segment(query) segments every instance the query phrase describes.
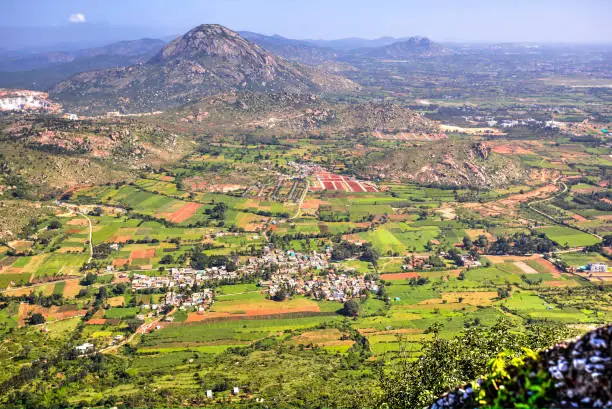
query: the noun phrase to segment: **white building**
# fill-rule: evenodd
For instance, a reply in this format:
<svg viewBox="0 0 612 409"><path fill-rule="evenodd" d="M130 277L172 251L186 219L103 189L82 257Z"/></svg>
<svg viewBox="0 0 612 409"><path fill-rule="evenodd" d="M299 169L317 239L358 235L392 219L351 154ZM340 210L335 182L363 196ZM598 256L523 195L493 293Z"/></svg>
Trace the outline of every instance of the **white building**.
<svg viewBox="0 0 612 409"><path fill-rule="evenodd" d="M587 269L590 272L607 272L607 264L602 262L598 262L596 263L592 263L588 264Z"/></svg>
<svg viewBox="0 0 612 409"><path fill-rule="evenodd" d="M95 347L94 344L92 344L88 342L87 342L83 344L75 347L75 350L80 354L85 354L89 352L93 351L94 347Z"/></svg>

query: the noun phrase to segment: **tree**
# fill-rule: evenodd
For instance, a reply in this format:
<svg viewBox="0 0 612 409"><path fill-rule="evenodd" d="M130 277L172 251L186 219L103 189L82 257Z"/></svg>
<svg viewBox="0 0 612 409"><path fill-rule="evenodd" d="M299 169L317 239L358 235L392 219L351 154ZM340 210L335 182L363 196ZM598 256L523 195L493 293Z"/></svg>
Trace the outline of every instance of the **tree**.
<svg viewBox="0 0 612 409"><path fill-rule="evenodd" d="M471 239L467 236L464 236L463 240L462 240L464 248L468 250L472 248L473 247L473 243Z"/></svg>
<svg viewBox="0 0 612 409"><path fill-rule="evenodd" d="M349 317L355 317L359 315L361 309L361 305L360 304L357 300L353 299L352 299L345 302L342 310L341 311L342 314Z"/></svg>
<svg viewBox="0 0 612 409"><path fill-rule="evenodd" d="M144 322L144 321L137 319L128 319L130 320L126 320L126 322L131 333L135 332Z"/></svg>
<svg viewBox="0 0 612 409"><path fill-rule="evenodd" d="M48 229L53 230L54 230L58 229L62 227L62 225L60 221L56 219L55 219L51 221L48 226Z"/></svg>
<svg viewBox="0 0 612 409"><path fill-rule="evenodd" d="M33 313L28 319L28 324L31 325L36 325L43 324L45 321L45 319L43 315L39 313Z"/></svg>
<svg viewBox="0 0 612 409"><path fill-rule="evenodd" d="M174 263L174 259L172 255L168 254L162 257L160 261L160 264L170 264Z"/></svg>

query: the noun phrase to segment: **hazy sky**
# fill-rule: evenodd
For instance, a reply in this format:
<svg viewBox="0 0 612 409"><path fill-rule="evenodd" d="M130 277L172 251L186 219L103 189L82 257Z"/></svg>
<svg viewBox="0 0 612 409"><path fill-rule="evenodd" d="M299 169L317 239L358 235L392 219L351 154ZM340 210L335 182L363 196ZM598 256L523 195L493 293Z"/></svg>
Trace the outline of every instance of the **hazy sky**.
<svg viewBox="0 0 612 409"><path fill-rule="evenodd" d="M0 26L45 26L96 23L108 23L114 25L154 27L162 34L179 34L198 24L207 23L219 23L235 30L247 30L296 38L322 38L327 39L356 36L370 38L388 35L395 36L423 35L438 41L484 41L583 42L612 42L612 0L373 0L135 0L0 0Z"/></svg>

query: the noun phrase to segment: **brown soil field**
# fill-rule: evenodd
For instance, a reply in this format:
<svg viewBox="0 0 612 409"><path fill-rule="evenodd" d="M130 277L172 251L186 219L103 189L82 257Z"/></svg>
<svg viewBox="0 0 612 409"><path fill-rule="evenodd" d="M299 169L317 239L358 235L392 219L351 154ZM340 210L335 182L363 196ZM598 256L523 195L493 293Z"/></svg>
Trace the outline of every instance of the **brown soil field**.
<svg viewBox="0 0 612 409"><path fill-rule="evenodd" d="M490 243L491 242L495 240L495 238L492 234L488 232L483 229L466 229L464 230L466 234L471 240L476 240L480 235L484 235Z"/></svg>
<svg viewBox="0 0 612 409"><path fill-rule="evenodd" d="M493 146L491 148L492 152L503 154L512 154L516 155L527 154L534 154L533 150L526 149L520 146L516 145L504 144Z"/></svg>
<svg viewBox="0 0 612 409"><path fill-rule="evenodd" d="M579 222L589 221L588 220L588 219L578 214L573 214L572 217L575 220Z"/></svg>
<svg viewBox="0 0 612 409"><path fill-rule="evenodd" d="M404 272L402 273L393 273L383 274L379 277L382 279L391 281L396 280L403 280L411 278L417 278L421 275L415 272Z"/></svg>
<svg viewBox="0 0 612 409"><path fill-rule="evenodd" d="M66 280L63 294L64 298L68 299L76 297L76 296L79 292L81 288L79 284L80 279L74 279L72 280Z"/></svg>
<svg viewBox="0 0 612 409"><path fill-rule="evenodd" d="M107 302L110 306L115 307L116 307L124 305L125 301L125 300L124 296L115 296L117 297L112 297L107 299Z"/></svg>
<svg viewBox="0 0 612 409"><path fill-rule="evenodd" d="M149 259L154 257L155 255L155 249L144 249L140 250L135 250L131 252L130 256L130 260L139 259Z"/></svg>
<svg viewBox="0 0 612 409"><path fill-rule="evenodd" d="M39 313L43 315L46 321L60 320L70 318L77 316L83 316L86 314L86 310L78 309L69 309L64 306L60 307L54 306L50 308L45 308L40 306L21 303L19 309L19 316L18 321L20 326L25 325L25 321L30 313Z"/></svg>
<svg viewBox="0 0 612 409"><path fill-rule="evenodd" d="M92 318L85 323L88 325L102 325L106 324L106 319L102 318Z"/></svg>
<svg viewBox="0 0 612 409"><path fill-rule="evenodd" d="M458 291L456 292L448 292L443 294L443 300L447 300L448 303L455 303L471 305L476 306L482 306L491 305L498 295L496 291ZM463 299L461 303L459 303L459 298L462 297Z"/></svg>
<svg viewBox="0 0 612 409"><path fill-rule="evenodd" d="M112 243L125 243L133 237L130 235L115 235L117 236L113 236L108 239L107 242Z"/></svg>
<svg viewBox="0 0 612 409"><path fill-rule="evenodd" d="M75 218L70 220L65 224L69 225L74 226L88 226L89 224L87 220L83 218Z"/></svg>
<svg viewBox="0 0 612 409"><path fill-rule="evenodd" d="M311 331L308 331L294 337L288 341L289 344L300 345L310 345L310 344L323 347L326 346L332 346L351 345L355 342L349 339L347 340L342 340L342 334L340 330L333 328L335 329L327 329Z"/></svg>
<svg viewBox="0 0 612 409"><path fill-rule="evenodd" d="M188 202L180 209L171 214L167 219L169 221L175 223L181 223L193 216L197 210L203 205L198 203Z"/></svg>
<svg viewBox="0 0 612 409"><path fill-rule="evenodd" d="M561 277L561 275L559 271L551 262L540 257L536 257L535 260L538 264L542 266L546 271L550 273L556 278Z"/></svg>
<svg viewBox="0 0 612 409"><path fill-rule="evenodd" d="M463 204L463 207L473 210L485 216L494 216L514 214L516 213L516 207L522 203L537 198L546 198L559 189L553 183L545 186L537 188L531 191L521 194L512 195L503 199L486 203L467 203Z"/></svg>
<svg viewBox="0 0 612 409"><path fill-rule="evenodd" d="M127 259L114 259L112 263L114 267L120 267L129 264L129 260Z"/></svg>
<svg viewBox="0 0 612 409"><path fill-rule="evenodd" d="M240 305L235 305L236 311L244 311L239 313L221 312L206 312L202 314L194 313L189 314L186 322L194 322L205 321L210 319L242 317L270 316L306 312L320 312L320 309L318 305L306 305L299 308L291 308L287 309L279 308L269 308L247 309L246 307L253 306L250 304L244 304L245 309L239 310Z"/></svg>
<svg viewBox="0 0 612 409"><path fill-rule="evenodd" d="M578 284L573 281L565 280L552 280L548 281L544 281L542 284L545 286L552 287L574 287L578 285Z"/></svg>
<svg viewBox="0 0 612 409"><path fill-rule="evenodd" d="M318 199L308 199L304 201L302 205L302 209L318 209L320 205L325 205L329 203Z"/></svg>

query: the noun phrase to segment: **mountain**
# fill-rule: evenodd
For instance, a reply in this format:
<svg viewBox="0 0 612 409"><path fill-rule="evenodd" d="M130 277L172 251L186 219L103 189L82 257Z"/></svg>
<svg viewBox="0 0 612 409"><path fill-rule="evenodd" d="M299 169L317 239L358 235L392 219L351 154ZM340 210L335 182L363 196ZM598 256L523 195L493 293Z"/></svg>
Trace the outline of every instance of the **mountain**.
<svg viewBox="0 0 612 409"><path fill-rule="evenodd" d="M437 43L435 43L425 37L410 37L410 38L380 47L370 48L364 48L352 51L356 55L374 58L397 59L409 58L415 56L431 56L448 54L449 50Z"/></svg>
<svg viewBox="0 0 612 409"><path fill-rule="evenodd" d="M321 47L325 47L340 51L348 51L363 48L369 48L382 47L403 40L403 38L396 38L387 36L374 39L367 39L355 37L330 40L315 40L309 39L304 41L313 45Z"/></svg>
<svg viewBox="0 0 612 409"><path fill-rule="evenodd" d="M204 96L236 90L247 90L265 92L342 92L359 89L356 84L347 79L321 72L309 67L282 58L243 38L239 34L220 25L213 24L199 26L169 43L156 55L145 63L133 66L81 73L56 85L51 91L52 96L76 113L100 113L109 111L138 112L161 110L186 104L200 99Z"/></svg>
<svg viewBox="0 0 612 409"><path fill-rule="evenodd" d="M145 38L161 38L167 34L164 30L149 26L124 26L101 23L86 23L53 26L8 26L0 27L0 47L12 51L28 52L71 51L88 48L99 47L115 42Z"/></svg>
<svg viewBox="0 0 612 409"><path fill-rule="evenodd" d="M9 88L17 88L37 90L46 90L80 72L125 66L146 62L162 48L165 43L161 40L151 39L143 39L131 41L124 41L100 47L69 52L49 52L26 55L20 54L11 58L0 58L0 72L4 71L0 76L0 87Z"/></svg>
<svg viewBox="0 0 612 409"><path fill-rule="evenodd" d="M316 66L333 60L339 56L339 52L330 48L311 44L306 41L290 39L277 35L270 36L246 31L238 32L243 37L267 50L268 50L289 60L296 61L304 64Z"/></svg>
<svg viewBox="0 0 612 409"><path fill-rule="evenodd" d="M147 56L147 60L159 51L166 42L156 39L138 39L140 40L123 41L99 47L89 48L73 51L51 51L32 53L16 53L16 52L0 54L0 71L5 72L13 72L34 70L69 63L79 60L101 56L107 56L136 57ZM132 64L137 61L131 61Z"/></svg>

